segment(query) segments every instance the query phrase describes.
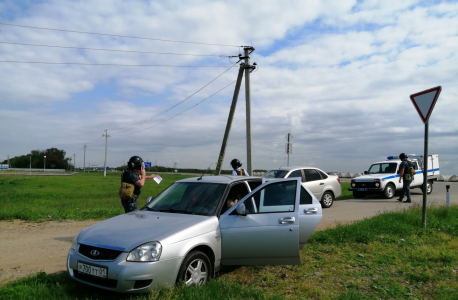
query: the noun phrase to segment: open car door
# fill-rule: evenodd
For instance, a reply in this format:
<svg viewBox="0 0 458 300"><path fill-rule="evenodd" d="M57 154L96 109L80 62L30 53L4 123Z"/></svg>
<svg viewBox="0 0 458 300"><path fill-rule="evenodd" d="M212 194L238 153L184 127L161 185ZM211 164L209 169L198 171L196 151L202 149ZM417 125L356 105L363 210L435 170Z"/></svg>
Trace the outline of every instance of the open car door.
<svg viewBox="0 0 458 300"><path fill-rule="evenodd" d="M221 243L222 249L221 265L277 265L300 264L299 241L299 215L301 184L301 178L273 179L264 183L243 198L234 206L220 216Z"/></svg>

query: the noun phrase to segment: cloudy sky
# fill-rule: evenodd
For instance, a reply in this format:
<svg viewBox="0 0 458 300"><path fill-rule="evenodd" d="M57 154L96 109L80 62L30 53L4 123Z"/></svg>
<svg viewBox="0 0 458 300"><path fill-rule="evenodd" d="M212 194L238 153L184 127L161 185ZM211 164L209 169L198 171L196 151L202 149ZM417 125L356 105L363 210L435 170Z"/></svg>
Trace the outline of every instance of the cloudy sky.
<svg viewBox="0 0 458 300"><path fill-rule="evenodd" d="M243 46L252 46L251 63L256 62L258 67L251 75L252 151L253 169L270 169L286 165L285 136L292 133L293 153L289 156L290 165L313 165L326 171L363 172L373 162L401 152L423 154L425 127L409 98L411 94L442 85L442 91L429 121L429 153L439 153L442 175L458 175L458 124L456 120L458 92L458 3L454 1L397 1L316 0L214 1L205 0L125 1L1 0L0 9L0 160L54 147L65 150L68 156L76 159L76 167L83 166L84 152L86 164L104 166L105 132L109 132L107 166L121 166L133 155L139 155L157 165L182 168L215 168L222 142L239 68L237 55L243 53ZM229 161L237 157L247 166L245 86L243 82L222 168L230 169Z"/></svg>

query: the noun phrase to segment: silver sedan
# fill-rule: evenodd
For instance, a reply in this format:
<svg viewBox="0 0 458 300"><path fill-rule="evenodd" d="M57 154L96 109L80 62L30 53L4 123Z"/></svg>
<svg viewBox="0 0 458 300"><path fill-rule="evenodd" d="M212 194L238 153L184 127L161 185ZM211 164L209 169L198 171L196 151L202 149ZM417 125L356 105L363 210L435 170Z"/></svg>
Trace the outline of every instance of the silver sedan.
<svg viewBox="0 0 458 300"><path fill-rule="evenodd" d="M67 269L72 278L82 283L121 293L144 293L154 288L181 283L188 285L200 285L206 283L222 266L237 265L263 265L300 264L300 251L322 218L322 211L320 203L298 178L280 179L262 183L262 178L237 176L207 176L180 180L173 184L140 210L115 217L101 222L82 230L74 239L67 258Z"/></svg>
<svg viewBox="0 0 458 300"><path fill-rule="evenodd" d="M341 195L341 186L339 177L336 175L330 175L320 169L312 167L295 166L297 167L284 167L270 171L264 174L265 180L275 178L286 178L299 177L306 186L321 203L323 208L327 208L331 207L335 199Z"/></svg>

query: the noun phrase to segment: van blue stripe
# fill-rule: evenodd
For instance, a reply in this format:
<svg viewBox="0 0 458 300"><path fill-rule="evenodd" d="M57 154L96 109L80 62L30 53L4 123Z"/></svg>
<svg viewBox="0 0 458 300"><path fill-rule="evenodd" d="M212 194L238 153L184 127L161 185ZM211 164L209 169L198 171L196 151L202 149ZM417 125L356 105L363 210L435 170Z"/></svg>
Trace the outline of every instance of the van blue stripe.
<svg viewBox="0 0 458 300"><path fill-rule="evenodd" d="M399 176L398 174L396 175L385 177L381 179L382 181L385 180L394 178L398 178ZM430 169L429 168L428 173L431 172L439 171L441 169L437 168L435 169ZM423 174L423 171L416 171L416 174Z"/></svg>

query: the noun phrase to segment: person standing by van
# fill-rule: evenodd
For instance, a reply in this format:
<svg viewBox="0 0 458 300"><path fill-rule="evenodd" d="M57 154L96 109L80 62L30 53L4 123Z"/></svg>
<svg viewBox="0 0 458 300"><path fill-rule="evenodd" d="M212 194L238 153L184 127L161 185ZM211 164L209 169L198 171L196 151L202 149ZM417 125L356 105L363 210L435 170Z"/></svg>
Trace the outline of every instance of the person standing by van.
<svg viewBox="0 0 458 300"><path fill-rule="evenodd" d="M400 184L402 179L403 181L403 187L400 196L397 200L406 203L411 203L411 197L410 186L413 180L412 175L408 174L407 173L406 171L409 166L409 162L407 160L407 155L404 153L400 153L399 157L402 161L399 167L399 182ZM403 201L404 196L405 194L407 198L406 201Z"/></svg>
<svg viewBox="0 0 458 300"><path fill-rule="evenodd" d="M127 169L122 173L121 178L121 187L119 193L121 199L121 203L126 213L137 210L137 200L141 192L141 188L145 185L146 179L152 179L156 177L155 173L146 177L146 172L144 167L144 163L142 158L138 156L132 156L128 162Z"/></svg>

